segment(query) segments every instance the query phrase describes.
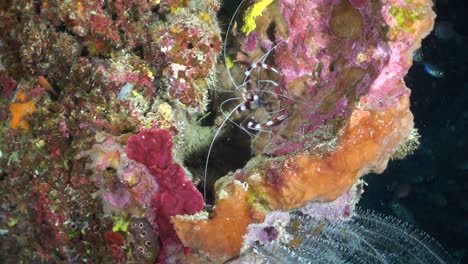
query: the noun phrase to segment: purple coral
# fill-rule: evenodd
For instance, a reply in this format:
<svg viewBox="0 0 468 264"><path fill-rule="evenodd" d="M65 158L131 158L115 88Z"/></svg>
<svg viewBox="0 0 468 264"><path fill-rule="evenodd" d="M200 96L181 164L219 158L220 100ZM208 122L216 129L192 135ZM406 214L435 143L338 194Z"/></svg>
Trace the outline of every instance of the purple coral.
<svg viewBox="0 0 468 264"><path fill-rule="evenodd" d="M244 236L244 244L243 248L248 248L252 246L257 242L261 244L265 244L269 243L278 239L283 242L288 242L291 238L290 234L287 233L285 229L289 222L291 217L289 212L274 211L267 214L263 223L249 224L247 232Z"/></svg>

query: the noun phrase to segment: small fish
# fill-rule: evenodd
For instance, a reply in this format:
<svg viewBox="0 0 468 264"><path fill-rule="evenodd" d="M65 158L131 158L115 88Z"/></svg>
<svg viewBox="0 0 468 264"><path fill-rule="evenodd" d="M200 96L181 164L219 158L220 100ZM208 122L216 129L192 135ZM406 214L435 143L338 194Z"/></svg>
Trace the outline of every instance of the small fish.
<svg viewBox="0 0 468 264"><path fill-rule="evenodd" d="M421 48L414 51L413 56L413 61L416 62L422 62L424 58L424 56Z"/></svg>
<svg viewBox="0 0 468 264"><path fill-rule="evenodd" d="M432 63L428 62L424 62L423 64L424 66L424 70L430 75L436 78L443 78L445 75L444 71L442 70L436 65Z"/></svg>
<svg viewBox="0 0 468 264"><path fill-rule="evenodd" d="M464 162L460 164L458 164L457 168L462 171L468 171L468 162Z"/></svg>
<svg viewBox="0 0 468 264"><path fill-rule="evenodd" d="M435 24L434 29L434 35L439 41L446 42L452 42L458 45L463 45L463 43L466 39L466 37L460 34L454 29L454 25L450 22L446 21L442 21Z"/></svg>
<svg viewBox="0 0 468 264"><path fill-rule="evenodd" d="M449 22L445 21L437 22L434 28L434 35L440 40L446 40L444 41L450 40L456 37L458 34L454 29L453 24Z"/></svg>
<svg viewBox="0 0 468 264"><path fill-rule="evenodd" d="M40 75L38 77L38 82L42 88L43 88L48 92L52 94L53 96L58 97L59 95L56 90L53 86L44 76Z"/></svg>

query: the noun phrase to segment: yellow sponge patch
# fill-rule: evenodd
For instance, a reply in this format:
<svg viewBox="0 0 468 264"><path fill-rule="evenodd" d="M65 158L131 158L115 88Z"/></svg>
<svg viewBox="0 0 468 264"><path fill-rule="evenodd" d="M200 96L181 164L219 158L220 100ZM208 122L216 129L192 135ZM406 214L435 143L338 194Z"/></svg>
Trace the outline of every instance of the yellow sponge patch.
<svg viewBox="0 0 468 264"><path fill-rule="evenodd" d="M256 17L260 16L265 8L273 2L273 0L260 0L259 2L255 4L248 8L244 17L244 24L241 30L242 30L243 33L248 34L254 30L255 30L256 26L256 25L255 21Z"/></svg>

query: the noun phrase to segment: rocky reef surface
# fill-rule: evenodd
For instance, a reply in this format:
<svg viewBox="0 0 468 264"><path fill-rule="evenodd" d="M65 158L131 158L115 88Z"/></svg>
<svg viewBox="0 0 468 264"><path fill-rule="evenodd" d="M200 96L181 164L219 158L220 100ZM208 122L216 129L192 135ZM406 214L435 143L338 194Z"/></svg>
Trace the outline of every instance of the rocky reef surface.
<svg viewBox="0 0 468 264"><path fill-rule="evenodd" d="M352 216L363 189L362 174L383 172L390 158L402 158L416 147L418 138L410 109L410 92L402 80L412 63L412 54L433 26L432 2L427 0L276 0L243 1L227 24L224 48L216 16L221 4L216 0L184 1L69 1L39 0L0 4L0 236L0 261L18 260L39 262L98 263L210 263L223 263L240 255L249 256L252 245L279 240L294 244L295 235L284 231L291 210L298 210L317 219L344 221ZM234 139L228 145L244 144L234 134L249 135L247 163L234 168L226 175L215 175L215 169L208 165L212 148L220 138ZM226 145L224 155L238 161L240 155ZM213 208L206 199L212 192L215 198Z"/></svg>

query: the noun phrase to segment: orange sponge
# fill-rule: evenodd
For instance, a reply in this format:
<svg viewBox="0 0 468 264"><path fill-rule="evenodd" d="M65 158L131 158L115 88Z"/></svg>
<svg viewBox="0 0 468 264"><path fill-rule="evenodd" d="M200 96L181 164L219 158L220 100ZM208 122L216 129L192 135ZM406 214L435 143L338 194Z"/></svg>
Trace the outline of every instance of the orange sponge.
<svg viewBox="0 0 468 264"><path fill-rule="evenodd" d="M35 105L33 101L32 100L25 102L26 97L24 93L18 93L16 97L18 102L16 103L12 103L9 108L12 116L10 122L10 127L13 128L22 128L26 130L29 129L29 124L24 120L24 116L32 114L35 110Z"/></svg>
<svg viewBox="0 0 468 264"><path fill-rule="evenodd" d="M225 182L225 187L217 190L218 196L223 195L224 199L218 199L213 216L208 220L195 219L188 216L178 216L172 219L177 233L184 245L192 248L200 253L204 253L213 261L221 263L239 254L242 246L242 237L246 232L248 224L261 221L260 213L255 209L255 202L248 200L262 193L263 208L289 210L300 207L311 201L331 201L343 194L352 186L361 175L371 172L379 173L384 170L389 159L399 144L407 138L413 126L413 117L409 109L409 97L403 97L395 107L378 111L355 110L339 136L339 146L332 151L322 156L304 153L288 158L279 169L279 177L278 184L274 185L268 181L267 172L268 166L257 167L251 171L243 184L233 181L234 177L225 176L216 183ZM249 186L246 191L242 185Z"/></svg>
<svg viewBox="0 0 468 264"><path fill-rule="evenodd" d="M215 208L213 215L208 220L189 219L193 216L178 216L172 219L176 231L183 244L197 251L205 253L210 259L218 263L222 263L226 261L230 258L239 254L243 241L242 236L246 233L248 225L256 220L263 221L263 215L260 216L252 211L247 201L247 192L242 184L238 182L232 182L223 188L221 192L225 192L225 198L219 199Z"/></svg>
<svg viewBox="0 0 468 264"><path fill-rule="evenodd" d="M281 174L280 188L274 188L265 182L261 186L266 193L270 194L269 205L271 209L289 210L303 206L311 200L324 202L334 200L347 191L361 175L371 172L380 173L386 168L387 162L399 144L407 138L413 126L413 116L409 109L409 101L407 97L403 97L395 108L388 109L381 111L371 111L355 110L352 115L339 140L340 144L335 150L321 157L313 154L305 154L294 156L285 162Z"/></svg>

